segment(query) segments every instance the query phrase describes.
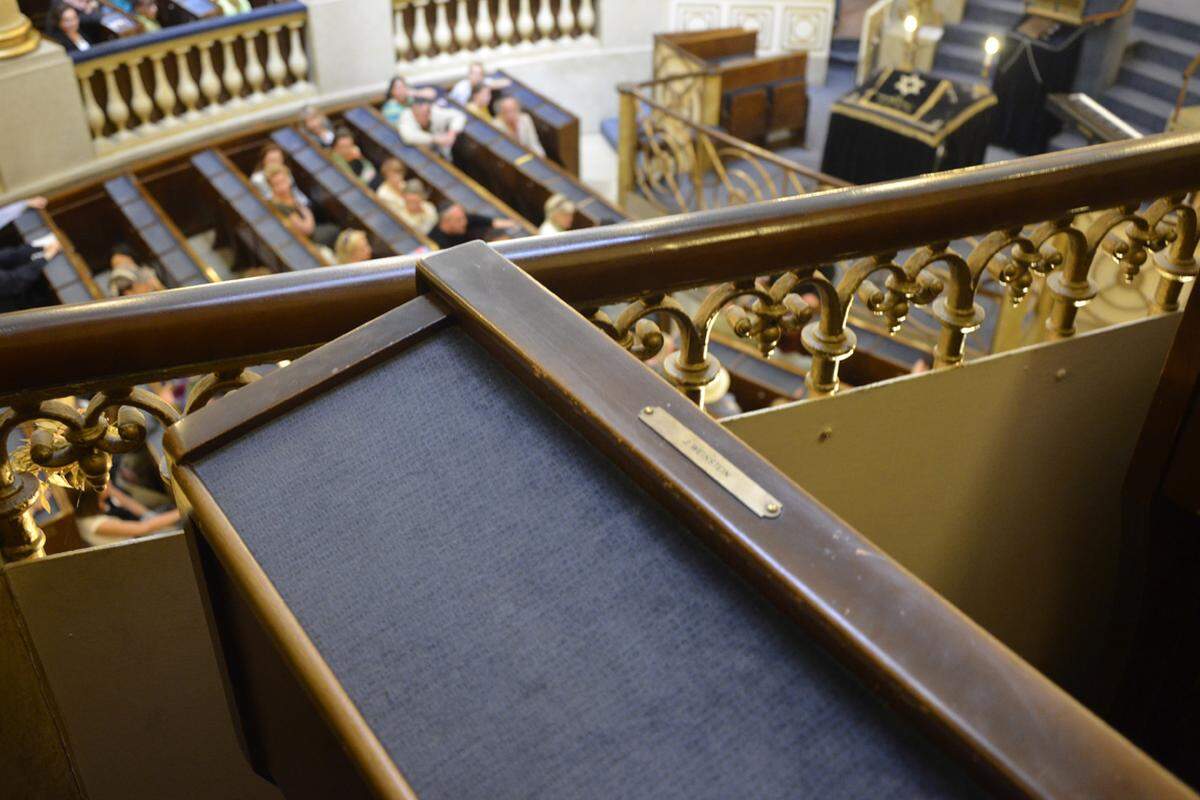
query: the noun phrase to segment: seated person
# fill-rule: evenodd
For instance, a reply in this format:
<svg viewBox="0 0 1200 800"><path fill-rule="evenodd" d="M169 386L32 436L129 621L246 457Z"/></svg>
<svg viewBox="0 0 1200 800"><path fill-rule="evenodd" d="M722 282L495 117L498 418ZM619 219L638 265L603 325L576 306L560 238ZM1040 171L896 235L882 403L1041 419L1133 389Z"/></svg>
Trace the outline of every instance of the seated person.
<svg viewBox="0 0 1200 800"><path fill-rule="evenodd" d="M36 289L47 263L61 251L61 246L56 239L50 238L39 247L30 245L0 248L0 314L44 305L47 299Z"/></svg>
<svg viewBox="0 0 1200 800"><path fill-rule="evenodd" d="M76 52L85 52L91 48L91 44L85 36L80 32L80 18L78 12L73 7L63 4L56 4L51 10L47 17L48 21L47 34L51 39L64 47L68 54Z"/></svg>
<svg viewBox="0 0 1200 800"><path fill-rule="evenodd" d="M337 238L334 250L336 262L340 264L351 264L371 260L374 256L368 237L364 231L357 229L344 229Z"/></svg>
<svg viewBox="0 0 1200 800"><path fill-rule="evenodd" d="M327 223L318 225L310 207L298 201L295 194L293 179L289 170L282 166L270 166L263 172L271 190L270 204L275 211L282 216L287 227L298 236L311 239L321 245L328 247L334 243L339 232L338 226Z"/></svg>
<svg viewBox="0 0 1200 800"><path fill-rule="evenodd" d="M454 202L441 212L437 226L429 233L429 237L443 250L473 240L494 238L496 234L512 230L518 226L516 222L508 219L495 219L480 215L468 214L460 204Z"/></svg>
<svg viewBox="0 0 1200 800"><path fill-rule="evenodd" d="M494 123L494 118L491 112L492 94L491 88L486 85L481 85L474 90L469 101L466 105L467 110L484 120L490 123Z"/></svg>
<svg viewBox="0 0 1200 800"><path fill-rule="evenodd" d="M221 10L224 15L229 16L246 13L252 10L250 0L213 0Z"/></svg>
<svg viewBox="0 0 1200 800"><path fill-rule="evenodd" d="M441 154L448 159L458 135L466 125L466 117L461 111L440 105L433 105L429 100L419 99L402 114L399 125L399 133L403 142L410 146L436 146Z"/></svg>
<svg viewBox="0 0 1200 800"><path fill-rule="evenodd" d="M449 97L459 103L466 105L477 87L486 85L495 90L506 88L512 84L511 80L504 78L487 78L485 72L483 64L477 60L469 64L467 77L457 82L449 92Z"/></svg>
<svg viewBox="0 0 1200 800"><path fill-rule="evenodd" d="M403 162L394 157L387 157L380 166L381 180L376 190L377 198L387 207L394 212L403 205L403 196L406 174L406 168Z"/></svg>
<svg viewBox="0 0 1200 800"><path fill-rule="evenodd" d="M332 149L332 159L335 164L365 184L373 188L377 187L379 182L379 176L375 165L365 158L356 143L352 132L347 128L338 128L335 133L334 141Z"/></svg>
<svg viewBox="0 0 1200 800"><path fill-rule="evenodd" d="M405 183L401 206L395 210L398 217L411 228L419 233L428 235L433 228L438 224L439 218L437 210L433 203L428 200L429 193L424 184L418 179L410 179Z"/></svg>
<svg viewBox="0 0 1200 800"><path fill-rule="evenodd" d="M152 32L161 30L161 24L158 20L158 6L156 0L135 0L132 13L133 17L142 27L145 32Z"/></svg>
<svg viewBox="0 0 1200 800"><path fill-rule="evenodd" d="M102 16L100 3L96 0L54 0L46 16L46 33L53 38L53 31L57 29L58 25L54 17L56 8L65 7L73 8L77 16L79 30L90 45L102 41L106 38L107 32L102 23Z"/></svg>
<svg viewBox="0 0 1200 800"><path fill-rule="evenodd" d="M305 129L316 138L321 145L327 148L333 146L335 134L329 119L313 106L306 106L302 112L302 123Z"/></svg>
<svg viewBox="0 0 1200 800"><path fill-rule="evenodd" d="M391 125L397 126L404 111L410 107L418 99L433 100L437 98L437 90L431 87L424 87L416 89L411 88L403 77L395 77L389 84L386 94L387 99L381 109L381 113Z"/></svg>
<svg viewBox="0 0 1200 800"><path fill-rule="evenodd" d="M539 138L533 121L530 115L522 111L519 101L515 97L507 96L501 99L497 106L497 115L492 125L509 135L526 148L540 156L545 156L545 152Z"/></svg>
<svg viewBox="0 0 1200 800"><path fill-rule="evenodd" d="M153 513L143 505L114 486L110 480L103 491L98 493L87 491L81 493L76 508L76 523L80 536L88 545L95 546L122 541L178 527L181 518L177 509L161 513Z"/></svg>
<svg viewBox="0 0 1200 800"><path fill-rule="evenodd" d="M545 218L538 232L543 235L564 232L572 229L575 211L575 205L560 193L554 193L546 201L544 207Z"/></svg>
<svg viewBox="0 0 1200 800"><path fill-rule="evenodd" d="M265 176L265 170L272 166L286 167L284 150L272 142L268 142L261 150L255 170L250 177L251 183L257 188L264 199L271 199L272 193ZM298 187L293 186L293 195L298 202L306 206L311 206L311 202Z"/></svg>
<svg viewBox="0 0 1200 800"><path fill-rule="evenodd" d="M110 269L107 279L107 291L110 296L118 297L150 293L166 289L155 271L151 268L137 263L131 250L120 244L113 250L110 260Z"/></svg>

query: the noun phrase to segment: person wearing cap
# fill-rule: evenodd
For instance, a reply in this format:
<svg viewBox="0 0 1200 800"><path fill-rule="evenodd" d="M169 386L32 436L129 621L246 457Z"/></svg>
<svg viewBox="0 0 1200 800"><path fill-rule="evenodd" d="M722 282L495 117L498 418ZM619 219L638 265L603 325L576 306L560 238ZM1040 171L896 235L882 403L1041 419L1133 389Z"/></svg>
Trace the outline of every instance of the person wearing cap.
<svg viewBox="0 0 1200 800"><path fill-rule="evenodd" d="M553 234L571 230L574 222L575 205L562 194L554 193L546 201L544 207L545 218L538 231L542 235Z"/></svg>
<svg viewBox="0 0 1200 800"><path fill-rule="evenodd" d="M419 179L411 179L405 182L403 191L400 196L398 205L389 205L399 218L416 232L427 235L438 223L438 212L433 203L428 200L429 192Z"/></svg>
<svg viewBox="0 0 1200 800"><path fill-rule="evenodd" d="M110 257L110 271L108 275L107 285L108 295L115 297L150 293L166 289L152 268L138 264L129 250L123 246L117 246Z"/></svg>
<svg viewBox="0 0 1200 800"><path fill-rule="evenodd" d="M540 156L545 156L545 152L537 133L535 125L530 115L522 110L519 100L512 96L505 96L497 103L497 111L493 125L510 136L529 150Z"/></svg>
<svg viewBox="0 0 1200 800"><path fill-rule="evenodd" d="M402 113L398 127L401 140L408 146L436 146L440 153L447 159L451 158L451 151L460 132L466 127L466 117L464 112L445 106L432 104L428 99L418 98L411 106Z"/></svg>

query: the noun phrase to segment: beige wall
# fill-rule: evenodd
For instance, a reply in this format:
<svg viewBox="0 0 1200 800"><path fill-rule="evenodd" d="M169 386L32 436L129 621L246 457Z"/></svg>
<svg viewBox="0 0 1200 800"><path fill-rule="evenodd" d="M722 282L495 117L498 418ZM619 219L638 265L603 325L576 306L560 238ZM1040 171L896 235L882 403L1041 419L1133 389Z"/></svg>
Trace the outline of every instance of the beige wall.
<svg viewBox="0 0 1200 800"><path fill-rule="evenodd" d="M280 800L279 791L252 773L239 748L184 535L174 532L123 544L72 552L3 568L24 627L40 662L46 692L57 712L88 800ZM14 695L0 689L0 720L15 730L26 730L38 722ZM58 800L63 794L20 795L29 800ZM32 760L18 769L32 769Z"/></svg>
<svg viewBox="0 0 1200 800"><path fill-rule="evenodd" d="M730 419L729 428L865 535L1011 647L1070 689L1084 692L1079 676L1099 654L1100 638L1108 620L1118 558L1120 491L1128 460L1146 414L1179 315L1167 315L1111 328L1059 343L1039 345L985 358L956 369L903 378L822 399Z"/></svg>

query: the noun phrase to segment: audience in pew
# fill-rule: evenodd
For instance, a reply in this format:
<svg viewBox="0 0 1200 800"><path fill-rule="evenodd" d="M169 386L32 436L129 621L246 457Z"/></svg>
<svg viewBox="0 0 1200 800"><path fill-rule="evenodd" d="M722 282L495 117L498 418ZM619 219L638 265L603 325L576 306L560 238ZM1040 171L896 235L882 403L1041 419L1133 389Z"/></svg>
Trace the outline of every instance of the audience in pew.
<svg viewBox="0 0 1200 800"><path fill-rule="evenodd" d="M574 204L563 195L559 193L555 193L549 196L544 205L544 221L537 231L542 235L558 233L571 230L574 222L574 217L576 209Z"/></svg>
<svg viewBox="0 0 1200 800"><path fill-rule="evenodd" d="M305 237L323 246L332 247L337 238L339 231L338 227L329 223L318 224L310 207L298 201L296 197L292 175L285 166L272 166L263 171L271 191L270 204L283 218L290 230L298 236Z"/></svg>
<svg viewBox="0 0 1200 800"><path fill-rule="evenodd" d="M530 115L522 110L519 101L516 97L506 96L501 99L497 105L497 114L493 124L498 128L511 136L522 145L533 152L544 157L545 151L540 141L533 121Z"/></svg>
<svg viewBox="0 0 1200 800"><path fill-rule="evenodd" d="M152 32L160 30L162 26L158 19L158 6L156 0L137 0L134 2L132 14L134 18L142 27L145 32Z"/></svg>
<svg viewBox="0 0 1200 800"><path fill-rule="evenodd" d="M385 119L393 126L398 126L403 112L412 106L417 99L433 100L437 99L437 90L432 87L411 88L403 77L395 77L389 84L386 94L387 99L381 108L381 112Z"/></svg>
<svg viewBox="0 0 1200 800"><path fill-rule="evenodd" d="M284 151L277 145L269 141L261 150L255 170L250 177L250 181L259 191L265 199L271 199L272 191L266 179L265 170L272 166L286 167L286 159ZM293 185L292 191L295 200L303 205L311 207L311 200L298 188Z"/></svg>
<svg viewBox="0 0 1200 800"><path fill-rule="evenodd" d="M58 35L60 26L60 16L64 9L69 8L75 11L77 27L88 45L104 40L105 32L102 24L101 7L97 0L54 0L46 15L46 34L66 47L68 51L89 49L87 47L73 48L62 42Z"/></svg>
<svg viewBox="0 0 1200 800"><path fill-rule="evenodd" d="M449 92L449 97L459 103L465 106L478 87L487 86L493 90L505 89L512 84L511 80L504 78L487 78L483 63L475 61L469 65L467 77L457 82Z"/></svg>
<svg viewBox="0 0 1200 800"><path fill-rule="evenodd" d="M493 219L482 215L468 214L460 203L452 203L441 212L437 226L428 235L442 250L473 240L490 240L518 227L518 223L508 219Z"/></svg>
<svg viewBox="0 0 1200 800"><path fill-rule="evenodd" d="M62 249L57 239L50 238L35 245L23 245L12 247L0 248L0 313L35 307L43 304L40 293L35 290L46 266Z"/></svg>
<svg viewBox="0 0 1200 800"><path fill-rule="evenodd" d="M424 184L418 179L413 178L405 182L400 202L398 206L388 202L389 207L395 212L397 216L411 228L419 233L428 235L438 223L439 217L436 207L428 200L429 193Z"/></svg>
<svg viewBox="0 0 1200 800"><path fill-rule="evenodd" d="M466 105L467 110L484 120L490 123L494 123L494 118L491 112L492 94L491 88L486 85L481 85L475 89Z"/></svg>
<svg viewBox="0 0 1200 800"><path fill-rule="evenodd" d="M109 296L116 297L143 294L164 290L164 286L153 268L138 264L131 250L123 245L118 245L113 251L110 257L110 268L107 274L97 277L106 279L101 283L106 286Z"/></svg>
<svg viewBox="0 0 1200 800"><path fill-rule="evenodd" d="M444 157L451 158L451 151L458 136L466 124L465 115L460 111L441 105L436 105L425 99L418 99L402 113L399 125L399 134L405 144L411 146L435 146Z"/></svg>
<svg viewBox="0 0 1200 800"><path fill-rule="evenodd" d="M339 234L334 250L336 263L341 264L351 264L371 260L374 256L368 237L364 231L357 229L346 229Z"/></svg>
<svg viewBox="0 0 1200 800"><path fill-rule="evenodd" d="M332 160L339 167L373 189L378 187L380 178L375 165L365 158L357 144L351 131L347 128L338 128L335 133L334 141L332 149Z"/></svg>
<svg viewBox="0 0 1200 800"><path fill-rule="evenodd" d="M403 206L403 196L407 171L405 165L398 159L394 157L387 157L380 166L381 181L376 191L377 197L381 203L395 213Z"/></svg>
<svg viewBox="0 0 1200 800"><path fill-rule="evenodd" d="M67 53L82 52L89 50L91 45L81 31L80 15L73 7L66 5L56 5L51 8L48 18L48 26L47 33L49 37L60 44L66 49Z"/></svg>
<svg viewBox="0 0 1200 800"><path fill-rule="evenodd" d="M305 129L324 147L333 147L335 135L330 119L313 106L306 106L302 112L302 122Z"/></svg>
<svg viewBox="0 0 1200 800"><path fill-rule="evenodd" d="M95 546L117 542L178 527L181 518L178 510L155 513L119 489L110 481L102 492L82 491L76 510L76 523L80 536L88 545Z"/></svg>

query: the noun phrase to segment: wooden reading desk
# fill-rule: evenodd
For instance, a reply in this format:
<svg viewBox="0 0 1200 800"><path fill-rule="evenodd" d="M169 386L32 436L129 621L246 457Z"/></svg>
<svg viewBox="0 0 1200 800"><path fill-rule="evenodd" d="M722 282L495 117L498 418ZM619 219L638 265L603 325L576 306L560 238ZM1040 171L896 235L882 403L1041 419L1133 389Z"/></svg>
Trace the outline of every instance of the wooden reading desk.
<svg viewBox="0 0 1200 800"><path fill-rule="evenodd" d="M177 488L193 511L191 531L249 760L290 798L600 798L967 797L1146 797L1195 800L1190 790L817 502L559 299L483 243L473 242L423 258L415 277L427 293L181 420L164 437Z"/></svg>

